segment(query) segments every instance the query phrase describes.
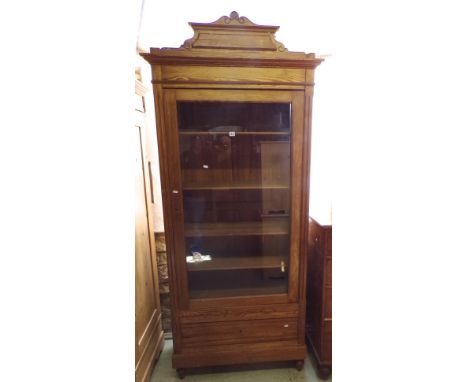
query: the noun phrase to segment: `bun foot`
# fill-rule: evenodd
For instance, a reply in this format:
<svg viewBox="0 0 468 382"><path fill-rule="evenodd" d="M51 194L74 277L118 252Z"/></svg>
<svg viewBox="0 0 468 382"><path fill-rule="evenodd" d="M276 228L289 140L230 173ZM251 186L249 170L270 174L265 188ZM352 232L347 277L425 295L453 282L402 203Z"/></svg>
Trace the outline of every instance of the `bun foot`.
<svg viewBox="0 0 468 382"><path fill-rule="evenodd" d="M184 368L177 368L176 370L178 375L180 379L183 379L185 377L186 373L186 369Z"/></svg>
<svg viewBox="0 0 468 382"><path fill-rule="evenodd" d="M302 370L304 365L304 361L302 360L298 360L297 362L296 360L295 366L298 371L301 371Z"/></svg>
<svg viewBox="0 0 468 382"><path fill-rule="evenodd" d="M320 379L321 379L325 380L329 378L331 374L331 368L328 366L318 366L317 373Z"/></svg>

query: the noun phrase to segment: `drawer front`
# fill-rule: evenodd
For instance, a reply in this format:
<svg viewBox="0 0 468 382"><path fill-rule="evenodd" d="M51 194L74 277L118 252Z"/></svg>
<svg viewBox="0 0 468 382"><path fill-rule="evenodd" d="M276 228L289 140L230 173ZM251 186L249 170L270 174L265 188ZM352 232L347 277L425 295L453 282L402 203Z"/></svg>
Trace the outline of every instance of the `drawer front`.
<svg viewBox="0 0 468 382"><path fill-rule="evenodd" d="M297 319L293 318L287 318L283 319L263 320L242 321L186 324L181 325L182 343L187 346L200 346L226 344L260 342L266 342L280 340L289 340L297 338Z"/></svg>
<svg viewBox="0 0 468 382"><path fill-rule="evenodd" d="M200 309L193 308L189 310L179 312L179 319L182 324L190 324L208 322L243 321L267 320L278 319L286 319L297 318L299 314L299 304L295 303L284 304L266 305L260 304L253 306L223 306L199 308Z"/></svg>

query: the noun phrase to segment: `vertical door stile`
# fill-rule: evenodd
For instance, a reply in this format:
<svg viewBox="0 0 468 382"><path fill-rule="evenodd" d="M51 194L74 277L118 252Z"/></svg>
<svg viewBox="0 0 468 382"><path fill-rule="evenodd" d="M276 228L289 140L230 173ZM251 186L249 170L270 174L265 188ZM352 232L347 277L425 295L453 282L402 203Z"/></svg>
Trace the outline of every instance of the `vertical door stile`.
<svg viewBox="0 0 468 382"><path fill-rule="evenodd" d="M179 152L177 110L177 90L167 90L165 98L166 111L166 124L167 149L171 154L171 160L167 163L168 167L169 186L167 191L171 206L170 208L173 222L172 229L173 253L175 268L177 275L177 282L179 298L178 305L179 309L184 310L189 308L188 292L187 273L185 258L185 250L184 239L185 235L183 203L182 202L183 193L181 183Z"/></svg>

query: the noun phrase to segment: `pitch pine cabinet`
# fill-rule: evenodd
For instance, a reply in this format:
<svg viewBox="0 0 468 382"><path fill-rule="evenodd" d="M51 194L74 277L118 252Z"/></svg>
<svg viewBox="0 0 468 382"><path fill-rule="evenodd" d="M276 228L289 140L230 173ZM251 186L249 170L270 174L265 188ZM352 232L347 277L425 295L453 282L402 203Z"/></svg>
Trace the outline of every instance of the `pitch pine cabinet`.
<svg viewBox="0 0 468 382"><path fill-rule="evenodd" d="M174 348L172 363L182 378L187 368L203 366L291 360L301 369L306 354L305 335L306 279L311 119L315 67L322 61L313 54L290 52L275 39L276 26L257 25L233 12L212 23L190 23L195 35L178 48L153 48L141 55L151 64L159 146L164 216L172 305Z"/></svg>

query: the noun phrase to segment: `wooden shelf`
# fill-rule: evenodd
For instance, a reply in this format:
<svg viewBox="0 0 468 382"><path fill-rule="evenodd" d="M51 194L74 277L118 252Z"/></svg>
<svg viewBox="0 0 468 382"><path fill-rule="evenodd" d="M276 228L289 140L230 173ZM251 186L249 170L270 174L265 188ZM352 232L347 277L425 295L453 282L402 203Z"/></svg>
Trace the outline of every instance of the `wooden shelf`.
<svg viewBox="0 0 468 382"><path fill-rule="evenodd" d="M241 182L221 183L211 183L199 184L191 183L183 185L183 190L236 190L271 189L280 189L285 190L289 189L289 185L277 183L278 184L262 184L258 182Z"/></svg>
<svg viewBox="0 0 468 382"><path fill-rule="evenodd" d="M256 131L258 132L252 131L243 131L241 132L235 132L235 136L240 135L277 135L286 136L290 135L290 131ZM179 134L182 135L189 135L187 136L196 135L228 135L230 131L222 131L224 132L216 131L187 131L179 130Z"/></svg>
<svg viewBox="0 0 468 382"><path fill-rule="evenodd" d="M269 219L262 222L249 222L227 223L185 223L185 237L211 236L247 236L270 235L285 235L289 234L289 219L287 218L274 216L274 219Z"/></svg>
<svg viewBox="0 0 468 382"><path fill-rule="evenodd" d="M281 268L281 262L283 261L286 269L288 263L282 258L278 256L251 256L249 257L234 257L214 258L211 260L205 261L198 263L187 263L187 267L189 271L208 271L231 270L256 269L274 269Z"/></svg>
<svg viewBox="0 0 468 382"><path fill-rule="evenodd" d="M276 282L263 283L258 285L253 285L248 287L226 288L200 289L191 289L189 292L190 298L194 299L213 298L233 297L246 296L264 295L279 294L283 294L287 293L287 283L280 283Z"/></svg>

